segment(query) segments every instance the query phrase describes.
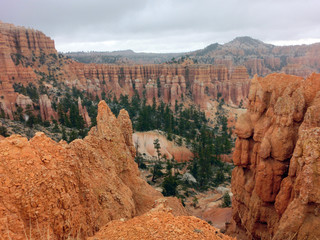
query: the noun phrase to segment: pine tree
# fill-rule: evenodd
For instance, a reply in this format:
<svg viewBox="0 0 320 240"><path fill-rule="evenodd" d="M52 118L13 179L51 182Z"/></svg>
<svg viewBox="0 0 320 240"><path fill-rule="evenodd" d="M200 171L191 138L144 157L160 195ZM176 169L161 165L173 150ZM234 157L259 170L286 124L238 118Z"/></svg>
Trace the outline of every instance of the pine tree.
<svg viewBox="0 0 320 240"><path fill-rule="evenodd" d="M157 160L154 164L152 180L154 183L156 178L161 176L162 175L161 168L162 170L161 163L161 150L160 152L161 147L160 144L159 139L155 139L153 145L154 143L154 148L156 149L157 155Z"/></svg>
<svg viewBox="0 0 320 240"><path fill-rule="evenodd" d="M153 145L154 143L154 148L156 149L158 161L160 161L161 157L161 153L160 150L161 148L159 139L158 138L154 140Z"/></svg>
<svg viewBox="0 0 320 240"><path fill-rule="evenodd" d="M228 192L227 192L223 195L223 199L222 208L230 207L231 205L231 198Z"/></svg>
<svg viewBox="0 0 320 240"><path fill-rule="evenodd" d="M7 128L4 126L0 126L0 135L6 137L8 136Z"/></svg>
<svg viewBox="0 0 320 240"><path fill-rule="evenodd" d="M62 127L62 140L63 140L67 141L68 139L67 138L66 131L64 127Z"/></svg>
<svg viewBox="0 0 320 240"><path fill-rule="evenodd" d="M166 196L176 196L177 192L178 181L177 180L175 176L168 175L170 176L165 177L163 183L162 182L163 191L163 195Z"/></svg>

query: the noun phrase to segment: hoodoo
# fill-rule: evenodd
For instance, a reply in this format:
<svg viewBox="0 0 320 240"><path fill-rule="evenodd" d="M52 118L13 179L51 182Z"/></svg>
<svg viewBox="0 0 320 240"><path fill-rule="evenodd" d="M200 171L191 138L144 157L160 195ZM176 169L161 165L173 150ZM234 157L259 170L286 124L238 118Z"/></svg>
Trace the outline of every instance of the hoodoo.
<svg viewBox="0 0 320 240"><path fill-rule="evenodd" d="M30 84L37 89L41 89L41 96L24 103L38 106L33 110L36 115L40 115L43 121L50 121L57 118L57 113L53 106L53 101L60 97L56 92L61 92L61 88L74 88L100 98L104 95L116 96L125 95L132 96L136 91L141 97L145 95L148 104L152 104L154 98L158 101L162 101L173 106L184 99L188 98L196 104L206 108L206 103L219 95L227 103L238 105L247 97L249 86L249 76L245 67L237 67L231 68L221 65L207 65L203 64L197 65L163 64L135 65L89 64L80 63L65 57L57 52L54 46L54 41L41 32L0 22L0 110L3 110L5 115L13 119L14 115L21 103L21 99L27 99L26 92L21 90L21 86L26 87ZM80 106L85 122L90 126L90 120L84 107Z"/></svg>
<svg viewBox="0 0 320 240"><path fill-rule="evenodd" d="M238 136L233 158L236 167L233 171L232 178L233 204L233 225L228 231L235 232L240 235L245 233L248 238L261 239L316 239L320 234L320 221L319 210L320 195L318 186L320 181L319 175L320 171L319 165L320 127L319 117L320 109L320 74L313 74L306 79L294 76L282 74L271 74L264 78L255 76L250 85L248 111L238 119L235 132Z"/></svg>

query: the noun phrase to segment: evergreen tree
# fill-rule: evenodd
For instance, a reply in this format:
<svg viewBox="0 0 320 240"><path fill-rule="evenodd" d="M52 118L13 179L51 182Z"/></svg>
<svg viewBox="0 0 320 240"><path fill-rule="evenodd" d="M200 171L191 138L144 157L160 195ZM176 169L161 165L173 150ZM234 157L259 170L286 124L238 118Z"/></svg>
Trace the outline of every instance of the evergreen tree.
<svg viewBox="0 0 320 240"><path fill-rule="evenodd" d="M162 176L162 172L161 170L162 168L160 160L161 162L161 154L160 150L161 148L160 144L159 139L155 139L154 142L154 148L156 149L157 155L157 160L154 164L152 179L153 182L155 182L155 179L161 176Z"/></svg>
<svg viewBox="0 0 320 240"><path fill-rule="evenodd" d="M222 206L223 208L230 207L231 205L231 198L228 192L226 192L223 196L223 201Z"/></svg>
<svg viewBox="0 0 320 240"><path fill-rule="evenodd" d="M65 128L63 126L62 128L62 140L68 141L68 140Z"/></svg>
<svg viewBox="0 0 320 240"><path fill-rule="evenodd" d="M82 129L84 128L84 125L85 123L82 117L79 112L78 106L74 103L70 106L70 121L71 125L73 128Z"/></svg>
<svg viewBox="0 0 320 240"><path fill-rule="evenodd" d="M1 107L0 109L0 118L5 118L5 113L3 109Z"/></svg>
<svg viewBox="0 0 320 240"><path fill-rule="evenodd" d="M161 96L161 83L159 77L157 79L157 83L158 97L159 99Z"/></svg>
<svg viewBox="0 0 320 240"><path fill-rule="evenodd" d="M6 137L8 136L7 128L4 126L0 126L0 135Z"/></svg>
<svg viewBox="0 0 320 240"><path fill-rule="evenodd" d="M31 113L28 117L27 122L26 120L26 125L31 128L33 127L36 121L34 115Z"/></svg>
<svg viewBox="0 0 320 240"><path fill-rule="evenodd" d="M143 161L143 158L140 152L139 151L139 147L140 147L138 139L136 142L135 140L135 145L136 153L135 160L137 163L139 168L144 169L146 168L146 166Z"/></svg>
<svg viewBox="0 0 320 240"><path fill-rule="evenodd" d="M162 182L163 191L163 195L166 196L176 196L177 194L177 190L178 182L176 178L176 177L170 175L166 177L165 176L163 183Z"/></svg>
<svg viewBox="0 0 320 240"><path fill-rule="evenodd" d="M78 138L79 135L77 131L73 129L70 134L69 137L68 141L69 143Z"/></svg>
<svg viewBox="0 0 320 240"><path fill-rule="evenodd" d="M24 121L23 112L23 108L22 108L19 106L18 105L16 112L14 114L14 120L23 122Z"/></svg>
<svg viewBox="0 0 320 240"><path fill-rule="evenodd" d="M52 132L57 133L61 132L60 131L58 124L56 120L54 120L54 128L53 126Z"/></svg>
<svg viewBox="0 0 320 240"><path fill-rule="evenodd" d="M225 181L225 177L222 169L219 169L215 176L214 181L215 185L217 186Z"/></svg>
<svg viewBox="0 0 320 240"><path fill-rule="evenodd" d="M153 145L154 143L154 148L156 149L157 155L157 160L160 161L161 159L161 151L160 151L161 149L160 142L158 138L154 140Z"/></svg>
<svg viewBox="0 0 320 240"><path fill-rule="evenodd" d="M123 95L121 94L120 96L119 103L121 107L125 109L129 109L130 104L129 101L128 95Z"/></svg>

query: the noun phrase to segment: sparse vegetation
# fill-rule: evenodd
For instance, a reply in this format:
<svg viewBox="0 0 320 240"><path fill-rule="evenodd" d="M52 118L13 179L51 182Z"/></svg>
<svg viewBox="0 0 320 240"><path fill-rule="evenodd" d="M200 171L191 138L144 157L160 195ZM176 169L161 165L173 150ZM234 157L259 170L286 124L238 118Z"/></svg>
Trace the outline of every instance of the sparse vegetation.
<svg viewBox="0 0 320 240"><path fill-rule="evenodd" d="M30 83L25 87L23 84L19 83L14 83L13 85L14 91L24 95L27 96L29 96L31 100L36 101L39 99L39 95L37 87L32 83Z"/></svg>

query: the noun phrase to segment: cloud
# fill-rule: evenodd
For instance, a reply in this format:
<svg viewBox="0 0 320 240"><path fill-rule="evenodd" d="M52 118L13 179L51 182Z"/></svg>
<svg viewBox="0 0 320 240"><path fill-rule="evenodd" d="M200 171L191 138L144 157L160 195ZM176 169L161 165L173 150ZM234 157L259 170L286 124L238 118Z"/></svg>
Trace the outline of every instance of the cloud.
<svg viewBox="0 0 320 240"><path fill-rule="evenodd" d="M173 52L198 49L214 42L225 43L238 36L248 35L266 42L307 41L319 38L320 34L320 15L317 11L320 7L320 1L316 0L240 0L127 0L33 0L0 0L3 2L0 11L1 20L7 22L34 28L42 31L54 39L59 51L92 50L108 51L122 49L132 49L136 51Z"/></svg>

